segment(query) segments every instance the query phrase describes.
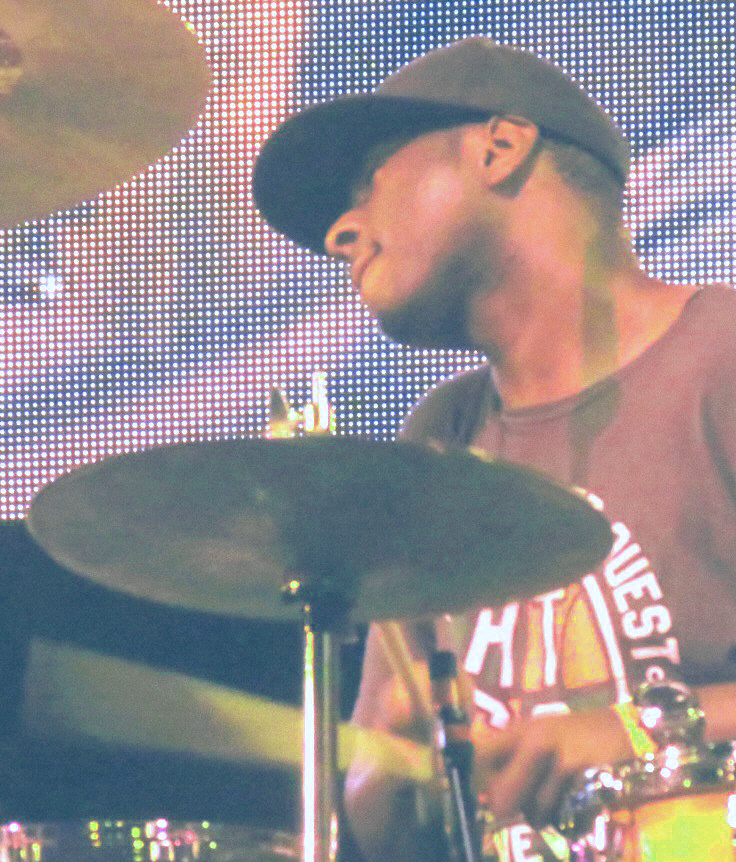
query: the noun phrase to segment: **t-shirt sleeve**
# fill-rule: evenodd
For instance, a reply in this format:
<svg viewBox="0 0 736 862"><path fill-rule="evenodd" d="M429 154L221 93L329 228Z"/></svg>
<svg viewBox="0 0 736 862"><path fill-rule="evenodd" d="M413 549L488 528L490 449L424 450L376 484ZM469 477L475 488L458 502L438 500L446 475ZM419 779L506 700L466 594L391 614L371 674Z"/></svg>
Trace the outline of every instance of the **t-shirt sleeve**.
<svg viewBox="0 0 736 862"><path fill-rule="evenodd" d="M485 364L477 368L462 373L439 384L422 398L404 420L399 432L400 439L421 443L436 442L451 445L466 445L470 443L474 432L485 411L489 397L494 397L489 366Z"/></svg>
<svg viewBox="0 0 736 862"><path fill-rule="evenodd" d="M731 349L721 359L704 394L702 405L702 428L715 465L722 481L732 499L736 504L736 342Z"/></svg>

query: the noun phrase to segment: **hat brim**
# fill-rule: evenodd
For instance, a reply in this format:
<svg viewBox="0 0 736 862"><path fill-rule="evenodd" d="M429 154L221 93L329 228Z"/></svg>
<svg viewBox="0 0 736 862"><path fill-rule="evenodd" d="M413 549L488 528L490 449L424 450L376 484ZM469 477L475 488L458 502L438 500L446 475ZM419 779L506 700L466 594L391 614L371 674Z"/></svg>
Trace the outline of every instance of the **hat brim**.
<svg viewBox="0 0 736 862"><path fill-rule="evenodd" d="M324 253L324 235L337 218L349 208L351 188L358 177L368 153L376 145L400 136L417 136L434 130L486 119L489 112L457 105L373 94L344 97L335 101L316 105L295 115L278 128L265 144L255 164L252 187L256 206L272 227L297 243L317 253Z"/></svg>

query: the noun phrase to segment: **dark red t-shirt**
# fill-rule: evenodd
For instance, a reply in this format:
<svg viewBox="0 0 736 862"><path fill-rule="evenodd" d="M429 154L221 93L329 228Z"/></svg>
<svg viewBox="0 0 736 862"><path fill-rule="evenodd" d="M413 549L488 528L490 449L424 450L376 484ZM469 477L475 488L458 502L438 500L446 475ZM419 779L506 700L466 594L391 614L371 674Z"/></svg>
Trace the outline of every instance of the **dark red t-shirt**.
<svg viewBox="0 0 736 862"><path fill-rule="evenodd" d="M489 366L483 366L437 386L413 411L401 433L405 439L470 444L504 460L536 468L558 482L583 489L612 524L615 540L610 555L598 569L531 600L481 608L444 620L433 628L420 624L410 630L413 648L419 652L437 646L453 649L477 682L476 707L493 726L503 727L516 716L594 706L625 698L641 681L669 674L695 685L736 679L736 291L726 286L710 286L695 292L672 327L640 356L613 375L573 397L539 407L506 412L494 390ZM382 674L383 663L370 639L356 719L369 721L369 702ZM524 839L524 847L534 855L536 844Z"/></svg>

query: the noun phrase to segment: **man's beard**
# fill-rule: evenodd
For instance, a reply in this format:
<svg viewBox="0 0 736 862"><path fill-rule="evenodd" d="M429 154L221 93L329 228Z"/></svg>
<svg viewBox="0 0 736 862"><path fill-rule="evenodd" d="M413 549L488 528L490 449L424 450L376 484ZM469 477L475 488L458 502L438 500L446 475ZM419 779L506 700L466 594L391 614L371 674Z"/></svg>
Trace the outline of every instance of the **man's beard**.
<svg viewBox="0 0 736 862"><path fill-rule="evenodd" d="M431 280L406 301L401 307L377 314L380 326L385 335L395 341L415 348L474 350L480 346L473 343L468 330L468 313L471 296L481 289L489 289L489 276L493 268L489 253L487 233L473 241L469 237L434 275Z"/></svg>
<svg viewBox="0 0 736 862"><path fill-rule="evenodd" d="M391 340L417 348L450 349L470 349L466 323L466 297L464 292L459 292L446 285L435 282L430 288L426 288L416 294L401 307L379 314L378 321L383 332Z"/></svg>

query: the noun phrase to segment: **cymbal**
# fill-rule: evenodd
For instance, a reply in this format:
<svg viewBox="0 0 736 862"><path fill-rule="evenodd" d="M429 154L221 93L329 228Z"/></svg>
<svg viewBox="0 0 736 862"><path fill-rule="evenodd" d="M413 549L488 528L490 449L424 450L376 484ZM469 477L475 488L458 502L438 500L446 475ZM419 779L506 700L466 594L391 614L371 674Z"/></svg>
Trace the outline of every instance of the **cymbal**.
<svg viewBox="0 0 736 862"><path fill-rule="evenodd" d="M499 461L488 462L464 451L441 454L411 443L381 443L355 438L316 437L299 439L241 440L167 446L111 458L69 473L42 490L31 507L27 523L33 537L58 563L109 587L157 601L221 614L281 619L296 618L298 610L279 601L280 587L294 577L349 607L354 622L426 616L533 595L590 570L608 551L613 540L608 523L581 498L529 470Z"/></svg>
<svg viewBox="0 0 736 862"><path fill-rule="evenodd" d="M211 83L203 49L191 31L167 9L150 0L7 0L0 1L0 229L71 207L125 181L160 158L189 131L201 110Z"/></svg>
<svg viewBox="0 0 736 862"><path fill-rule="evenodd" d="M126 750L148 750L241 765L267 766L297 771L301 766L303 713L298 707L193 677L57 642L35 639L29 650L26 693L21 715L23 731L29 739L56 739L60 741L96 743ZM346 771L358 753L379 763L383 771L419 782L428 781L432 775L431 752L427 746L380 731L361 727L347 722L338 722L338 769Z"/></svg>

